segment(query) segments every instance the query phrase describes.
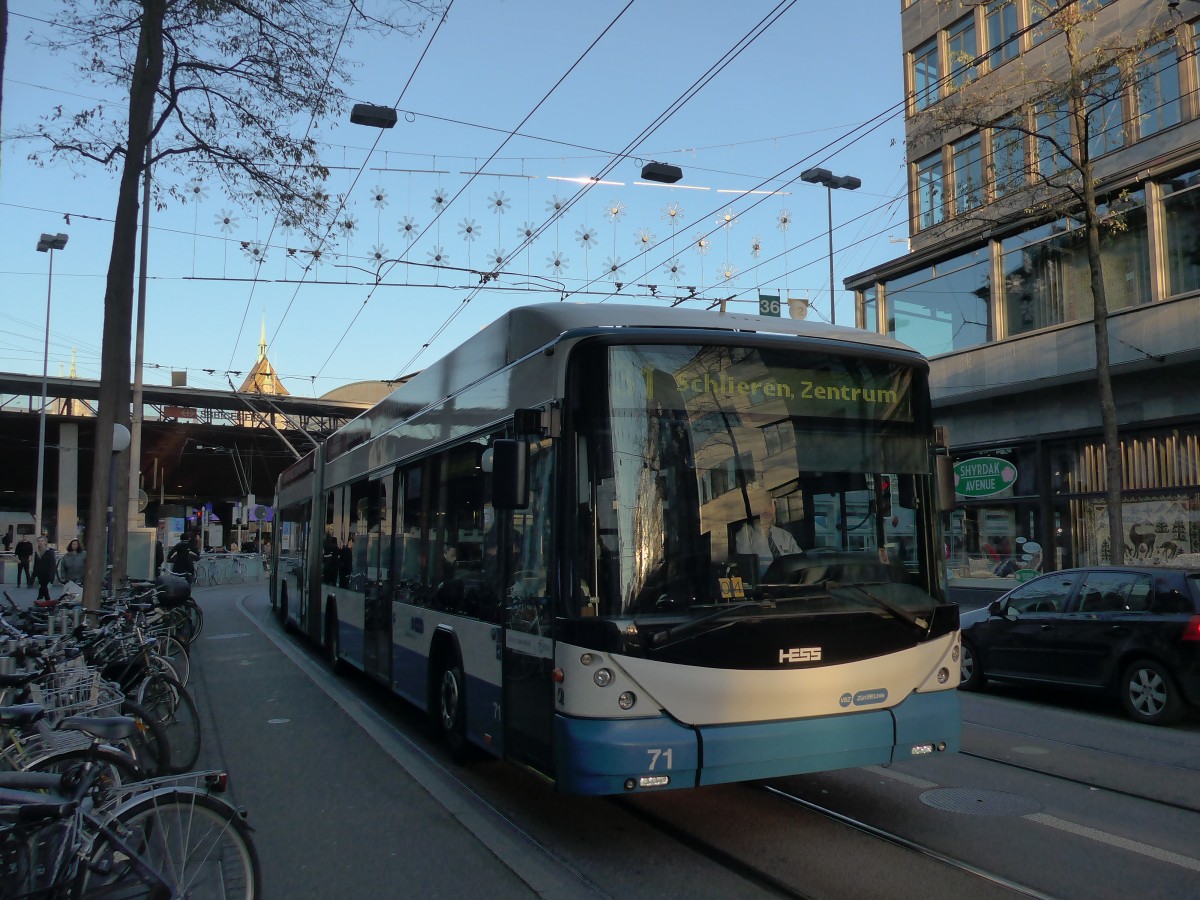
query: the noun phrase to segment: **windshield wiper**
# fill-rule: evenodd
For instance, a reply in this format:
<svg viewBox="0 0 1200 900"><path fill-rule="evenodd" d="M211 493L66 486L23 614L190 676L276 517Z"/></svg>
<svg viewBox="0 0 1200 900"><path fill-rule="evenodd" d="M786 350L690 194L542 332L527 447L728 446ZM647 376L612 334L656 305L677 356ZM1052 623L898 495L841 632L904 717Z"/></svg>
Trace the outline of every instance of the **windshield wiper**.
<svg viewBox="0 0 1200 900"><path fill-rule="evenodd" d="M893 614L894 616L915 628L923 631L927 638L931 627L931 622L903 607L877 595L856 584L827 581L825 585L829 590L846 589L854 591L862 595L878 606Z"/></svg>
<svg viewBox="0 0 1200 900"><path fill-rule="evenodd" d="M650 638L649 643L653 648L659 648L677 639L685 637L702 630L707 625L739 610L751 608L774 608L775 604L770 601L747 601L728 606L724 606L704 615L688 620L661 632L654 633Z"/></svg>

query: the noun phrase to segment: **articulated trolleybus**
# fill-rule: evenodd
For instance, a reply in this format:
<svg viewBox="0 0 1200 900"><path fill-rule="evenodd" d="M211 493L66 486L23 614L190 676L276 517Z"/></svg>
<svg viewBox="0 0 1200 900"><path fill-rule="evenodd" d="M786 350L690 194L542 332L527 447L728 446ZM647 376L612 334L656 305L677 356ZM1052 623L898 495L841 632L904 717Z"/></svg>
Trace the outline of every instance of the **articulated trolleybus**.
<svg viewBox="0 0 1200 900"><path fill-rule="evenodd" d="M889 338L833 326L737 314L626 306L553 304L515 308L341 429L279 477L272 600L285 625L323 646L336 666L359 669L430 714L455 756L480 749L543 773L564 793L603 794L703 785L897 761L959 749L959 609L944 598L940 521L948 458L932 424L925 359Z"/></svg>

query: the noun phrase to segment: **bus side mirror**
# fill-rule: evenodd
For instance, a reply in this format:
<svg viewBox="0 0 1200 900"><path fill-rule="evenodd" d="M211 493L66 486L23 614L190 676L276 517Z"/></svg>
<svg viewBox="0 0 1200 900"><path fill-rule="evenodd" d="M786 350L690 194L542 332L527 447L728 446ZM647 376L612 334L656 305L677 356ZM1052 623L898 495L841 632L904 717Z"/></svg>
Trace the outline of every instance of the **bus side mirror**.
<svg viewBox="0 0 1200 900"><path fill-rule="evenodd" d="M529 505L528 473L528 446L525 440L517 439L498 439L492 443L492 477L493 493L492 504L495 509L502 510L523 509Z"/></svg>
<svg viewBox="0 0 1200 900"><path fill-rule="evenodd" d="M950 456L939 454L934 456L939 496L939 507L942 512L953 512L956 508L955 476Z"/></svg>

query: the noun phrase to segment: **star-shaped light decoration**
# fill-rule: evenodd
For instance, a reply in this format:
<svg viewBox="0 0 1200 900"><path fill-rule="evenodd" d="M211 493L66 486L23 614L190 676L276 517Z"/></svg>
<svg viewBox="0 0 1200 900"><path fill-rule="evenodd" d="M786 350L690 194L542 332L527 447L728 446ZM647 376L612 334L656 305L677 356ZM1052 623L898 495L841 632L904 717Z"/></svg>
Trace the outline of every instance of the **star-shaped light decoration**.
<svg viewBox="0 0 1200 900"><path fill-rule="evenodd" d="M439 212L445 208L448 201L448 197L446 191L441 187L437 187L431 197L431 208Z"/></svg>
<svg viewBox="0 0 1200 900"><path fill-rule="evenodd" d="M575 235L576 239L585 250L589 249L597 244L597 237L595 231L591 229L585 224L576 230Z"/></svg>
<svg viewBox="0 0 1200 900"><path fill-rule="evenodd" d="M260 263L265 260L266 249L263 244L256 242L243 241L241 244L241 249L244 255L251 261Z"/></svg>
<svg viewBox="0 0 1200 900"><path fill-rule="evenodd" d="M608 203L605 209L605 215L610 222L617 223L624 217L626 210L626 206L622 200L613 200Z"/></svg>
<svg viewBox="0 0 1200 900"><path fill-rule="evenodd" d="M536 231L537 227L535 223L526 221L522 226L519 232L520 236L523 241L532 239Z"/></svg>
<svg viewBox="0 0 1200 900"><path fill-rule="evenodd" d="M469 243L474 241L480 235L481 231L480 227L474 219L467 217L458 224L460 236Z"/></svg>
<svg viewBox="0 0 1200 900"><path fill-rule="evenodd" d="M447 265L449 261L449 257L440 245L434 245L428 252L428 261L433 264L438 266Z"/></svg>
<svg viewBox="0 0 1200 900"><path fill-rule="evenodd" d="M376 209L384 209L388 204L388 199L386 190L383 186L377 185L371 189L371 200Z"/></svg>
<svg viewBox="0 0 1200 900"><path fill-rule="evenodd" d="M725 282L730 282L734 281L739 273L739 268L727 262L721 267L720 274Z"/></svg>
<svg viewBox="0 0 1200 900"><path fill-rule="evenodd" d="M556 194L551 196L549 200L546 201L545 210L548 213L560 213L565 205L563 200Z"/></svg>
<svg viewBox="0 0 1200 900"><path fill-rule="evenodd" d="M685 268L682 262L677 258L673 258L661 267L671 281L677 283L685 273Z"/></svg>
<svg viewBox="0 0 1200 900"><path fill-rule="evenodd" d="M693 246L700 255L706 255L711 245L711 240L703 233L696 233L693 238Z"/></svg>
<svg viewBox="0 0 1200 900"><path fill-rule="evenodd" d="M662 216L663 220L675 223L682 222L685 218L685 212L683 207L676 201L672 201L662 209Z"/></svg>
<svg viewBox="0 0 1200 900"><path fill-rule="evenodd" d="M488 203L489 207L495 214L500 215L508 211L510 207L510 201L503 190L498 190L488 197Z"/></svg>
<svg viewBox="0 0 1200 900"><path fill-rule="evenodd" d="M415 221L412 216L406 216L399 220L399 224L403 236L410 244L417 238L420 227Z"/></svg>
<svg viewBox="0 0 1200 900"><path fill-rule="evenodd" d="M207 199L208 195L208 191L206 187L200 179L197 177L189 181L184 187L185 196L196 201Z"/></svg>
<svg viewBox="0 0 1200 900"><path fill-rule="evenodd" d="M318 188L314 190L312 197L314 203L319 209L323 209L328 205L331 198L331 195Z"/></svg>
<svg viewBox="0 0 1200 900"><path fill-rule="evenodd" d="M635 239L637 244L640 249L645 249L655 241L655 234L648 228L643 227L635 230Z"/></svg>
<svg viewBox="0 0 1200 900"><path fill-rule="evenodd" d="M375 245L371 249L371 257L373 261L380 262L387 258L388 254L388 251L386 247L380 243Z"/></svg>
<svg viewBox="0 0 1200 900"><path fill-rule="evenodd" d="M304 252L308 253L311 257L314 264L318 264L323 260L325 253L321 246L317 245L309 248Z"/></svg>
<svg viewBox="0 0 1200 900"><path fill-rule="evenodd" d="M347 212L337 223L338 227L348 239L358 227L358 221L356 217Z"/></svg>
<svg viewBox="0 0 1200 900"><path fill-rule="evenodd" d="M569 260L560 252L556 252L547 257L547 265L556 275L561 273L569 267Z"/></svg>
<svg viewBox="0 0 1200 900"><path fill-rule="evenodd" d="M229 234L233 232L237 226L238 220L233 211L222 209L218 214L214 216L214 222L222 232Z"/></svg>
<svg viewBox="0 0 1200 900"><path fill-rule="evenodd" d="M504 264L506 257L506 251L502 248L495 248L490 255L490 261L498 268Z"/></svg>
<svg viewBox="0 0 1200 900"><path fill-rule="evenodd" d="M732 208L728 208L721 216L717 218L716 223L717 224L727 229L732 228L737 222L737 216L733 213Z"/></svg>
<svg viewBox="0 0 1200 900"><path fill-rule="evenodd" d="M760 256L762 249L762 240L760 236L757 235L752 238L751 245L751 251L752 257L756 259Z"/></svg>
<svg viewBox="0 0 1200 900"><path fill-rule="evenodd" d="M623 261L618 256L608 257L605 264L607 275L615 280L623 277L624 273Z"/></svg>
<svg viewBox="0 0 1200 900"><path fill-rule="evenodd" d="M791 224L790 212L786 209L782 209L777 216L777 226L780 231L786 232Z"/></svg>

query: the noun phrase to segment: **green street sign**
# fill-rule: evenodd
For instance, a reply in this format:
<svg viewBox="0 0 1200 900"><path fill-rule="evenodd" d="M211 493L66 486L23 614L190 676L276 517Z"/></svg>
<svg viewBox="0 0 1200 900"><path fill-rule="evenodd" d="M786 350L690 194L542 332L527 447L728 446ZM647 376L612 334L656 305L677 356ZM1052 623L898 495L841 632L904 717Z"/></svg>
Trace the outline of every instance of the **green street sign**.
<svg viewBox="0 0 1200 900"><path fill-rule="evenodd" d="M997 458L984 457L960 461L954 465L955 483L955 491L958 496L969 498L980 498L996 495L1012 487L1017 477L1016 467L1009 461Z"/></svg>
<svg viewBox="0 0 1200 900"><path fill-rule="evenodd" d="M781 317L781 304L779 295L767 295L759 293L759 315L764 316Z"/></svg>

